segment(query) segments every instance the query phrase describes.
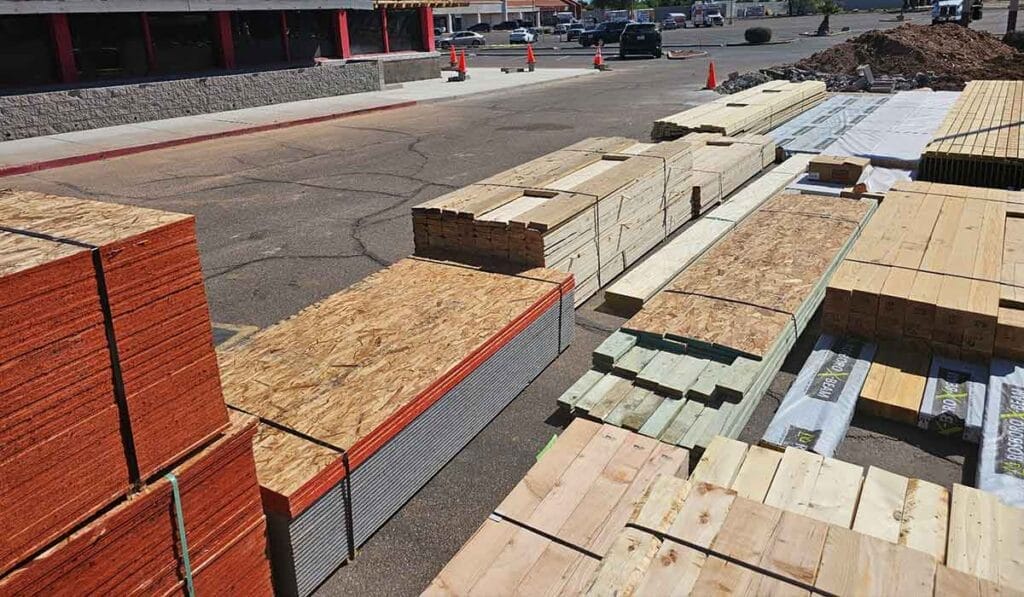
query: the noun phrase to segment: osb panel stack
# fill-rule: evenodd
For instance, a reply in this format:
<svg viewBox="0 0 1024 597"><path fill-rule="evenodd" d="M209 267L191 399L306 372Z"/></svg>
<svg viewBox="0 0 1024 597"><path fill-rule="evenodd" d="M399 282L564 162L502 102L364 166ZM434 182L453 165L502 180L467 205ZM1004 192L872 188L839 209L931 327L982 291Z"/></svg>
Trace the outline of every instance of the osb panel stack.
<svg viewBox="0 0 1024 597"><path fill-rule="evenodd" d="M678 211L684 215L671 217L681 223L689 219L691 148L686 141L661 144L640 143L627 139L615 137L588 139L413 208L414 237L417 255L468 260L494 259L531 267L549 267L573 273L577 280L577 300L583 301L665 237L666 218Z"/></svg>
<svg viewBox="0 0 1024 597"><path fill-rule="evenodd" d="M43 553L0 578L0 594L12 596L47 595L186 595L186 577L191 572L196 595L273 595L267 559L265 525L252 455L252 440L257 426L254 418L235 415L228 430L220 438L171 471L178 483L182 516L178 519L171 480L163 477L147 486L143 491L99 516ZM188 565L179 533L179 523L183 524L187 539Z"/></svg>
<svg viewBox="0 0 1024 597"><path fill-rule="evenodd" d="M873 202L782 194L771 199L687 267L672 282L593 352L593 368L558 399L561 406L573 413L631 429L664 442L688 448L705 447L716 434L734 437L742 430L789 351L820 303L827 279L851 245L861 225L873 209Z"/></svg>
<svg viewBox="0 0 1024 597"><path fill-rule="evenodd" d="M762 133L776 127L826 99L825 83L817 81L809 81L794 83L786 81L771 81L744 91L724 96L691 109L655 121L651 135L654 140L676 139L682 136L699 132L719 133L730 136L745 132L750 133Z"/></svg>
<svg viewBox="0 0 1024 597"><path fill-rule="evenodd" d="M913 181L895 186L830 283L824 303L823 327L827 332L923 344L946 357L985 360L994 355L1015 359L1024 358L1024 252L1020 240L1024 235L1024 197L1021 193Z"/></svg>
<svg viewBox="0 0 1024 597"><path fill-rule="evenodd" d="M925 150L921 163L920 179L930 181L1001 188L1024 188L1024 81L970 81Z"/></svg>
<svg viewBox="0 0 1024 597"><path fill-rule="evenodd" d="M126 492L213 439L229 423L221 392L192 217L133 207L15 191L0 192L0 452L0 573L33 554Z"/></svg>
<svg viewBox="0 0 1024 597"><path fill-rule="evenodd" d="M285 594L309 594L476 434L568 345L573 325L572 276L551 270L535 269L513 275L413 258L400 262L223 352L220 361L228 404L263 419L255 447L257 468L270 525L277 590Z"/></svg>

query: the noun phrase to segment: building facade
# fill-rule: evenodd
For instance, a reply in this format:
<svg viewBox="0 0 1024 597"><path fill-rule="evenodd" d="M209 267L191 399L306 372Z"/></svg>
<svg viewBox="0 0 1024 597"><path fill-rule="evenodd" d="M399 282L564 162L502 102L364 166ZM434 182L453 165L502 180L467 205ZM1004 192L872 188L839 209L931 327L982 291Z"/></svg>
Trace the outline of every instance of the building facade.
<svg viewBox="0 0 1024 597"><path fill-rule="evenodd" d="M434 10L434 18L435 26L446 31L457 31L464 30L479 23L497 24L504 21L520 20L539 25L545 24L545 16L561 12L573 13L579 18L583 9L583 3L577 0L469 0L460 6L439 7Z"/></svg>

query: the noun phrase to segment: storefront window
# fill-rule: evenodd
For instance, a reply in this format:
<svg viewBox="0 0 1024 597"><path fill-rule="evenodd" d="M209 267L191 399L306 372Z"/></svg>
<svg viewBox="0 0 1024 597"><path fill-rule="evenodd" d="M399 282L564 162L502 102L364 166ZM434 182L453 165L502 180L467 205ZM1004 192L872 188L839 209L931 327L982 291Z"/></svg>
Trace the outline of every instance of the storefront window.
<svg viewBox="0 0 1024 597"><path fill-rule="evenodd" d="M424 44L419 11L414 9L406 10L387 10L387 18L389 47L390 51L418 51L424 49Z"/></svg>
<svg viewBox="0 0 1024 597"><path fill-rule="evenodd" d="M347 15L351 53L355 55L364 54L383 53L384 49L381 16L379 10L348 10Z"/></svg>
<svg viewBox="0 0 1024 597"><path fill-rule="evenodd" d="M257 12L231 12L231 24L237 65L244 66L279 63L285 60L281 13L277 11L261 11Z"/></svg>
<svg viewBox="0 0 1024 597"><path fill-rule="evenodd" d="M214 27L212 15L208 13L149 13L148 18L155 51L158 70L165 73L179 73L209 70L217 67L217 54Z"/></svg>
<svg viewBox="0 0 1024 597"><path fill-rule="evenodd" d="M0 87L15 87L37 85L56 82L56 63L49 28L45 17L40 15L17 15L15 16L0 16L0 70Z"/></svg>
<svg viewBox="0 0 1024 597"><path fill-rule="evenodd" d="M143 76L147 74L148 69L141 17L139 13L109 13L105 14L71 14L68 18L76 67L80 80L115 79Z"/></svg>
<svg viewBox="0 0 1024 597"><path fill-rule="evenodd" d="M336 49L334 30L332 24L333 11L288 11L286 15L291 58L292 62L307 63L321 57L335 57L339 55Z"/></svg>

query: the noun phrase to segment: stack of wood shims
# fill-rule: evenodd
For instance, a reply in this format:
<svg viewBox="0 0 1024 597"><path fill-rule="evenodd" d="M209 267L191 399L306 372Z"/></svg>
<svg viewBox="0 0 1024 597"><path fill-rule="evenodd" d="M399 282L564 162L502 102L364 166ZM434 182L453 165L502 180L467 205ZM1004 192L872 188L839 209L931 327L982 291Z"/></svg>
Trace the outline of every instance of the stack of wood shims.
<svg viewBox="0 0 1024 597"><path fill-rule="evenodd" d="M683 112L655 121L651 135L654 140L675 139L695 132L708 132L735 135L741 133L762 133L776 127L826 99L826 87L823 82L809 81L794 83L786 81L771 81L744 91L728 95Z"/></svg>
<svg viewBox="0 0 1024 597"><path fill-rule="evenodd" d="M191 595L185 579L191 576L196 595L273 595L269 565L266 556L266 529L252 452L252 442L256 427L256 419L235 414L226 434L172 470L180 499L176 499L171 479L159 478L130 499L113 507L43 553L0 578L0 594L11 596L48 595ZM187 558L180 540L182 525L187 536Z"/></svg>
<svg viewBox="0 0 1024 597"><path fill-rule="evenodd" d="M213 440L229 423L222 396L192 216L20 191L0 191L0 408L0 574L62 536L100 510Z"/></svg>
<svg viewBox="0 0 1024 597"><path fill-rule="evenodd" d="M984 361L994 355L1015 359L1024 358L1024 240L1024 194L980 188L918 182L898 183L887 195L878 215L869 225L831 281L824 301L823 328L826 332L922 344L945 356Z"/></svg>
<svg viewBox="0 0 1024 597"><path fill-rule="evenodd" d="M563 593L578 594L597 568L602 557L627 521L653 479L661 475L682 482L688 472L688 452L620 429L583 420L575 420L562 434L431 583L423 595L515 594L534 595Z"/></svg>
<svg viewBox="0 0 1024 597"><path fill-rule="evenodd" d="M572 276L540 268L512 275L414 258L399 262L222 352L221 361L226 399L231 406L262 418L254 449L268 519L276 588L280 593L306 595L313 591L568 346L573 330Z"/></svg>
<svg viewBox="0 0 1024 597"><path fill-rule="evenodd" d="M414 237L417 255L450 259L491 259L534 267L549 267L573 273L577 280L577 300L582 302L664 238L667 214L680 208L670 204L670 199L684 201L681 210L689 212L690 194L691 146L685 141L659 144L641 143L618 137L588 139L413 208Z"/></svg>
<svg viewBox="0 0 1024 597"><path fill-rule="evenodd" d="M925 150L922 157L919 176L922 180L999 188L1024 188L1024 81L970 81Z"/></svg>
<svg viewBox="0 0 1024 597"><path fill-rule="evenodd" d="M810 154L798 154L766 173L744 188L728 197L722 204L645 258L642 262L611 285L605 292L605 304L617 313L630 315L640 310L643 305L705 251L721 238L739 222L805 172Z"/></svg>
<svg viewBox="0 0 1024 597"><path fill-rule="evenodd" d="M854 241L862 223L872 211L875 203L781 194L766 203L688 267L593 353L596 372L588 373L558 401L572 412L639 431L643 434L685 447L703 447L717 434L735 437L742 430L774 375L821 302L827 280Z"/></svg>
<svg viewBox="0 0 1024 597"><path fill-rule="evenodd" d="M634 434L615 435L611 429L576 419L503 503L529 522L497 513L484 523L425 591L425 595L516 594L573 595L701 595L722 592L749 594L765 589L832 594L993 594L1016 590L1024 581L1024 570L1010 545L1024 530L1024 510L1003 506L990 494L956 484L951 493L941 486L870 467L865 476L863 467L791 448L782 453L719 437L713 440L689 477L671 470L674 460L659 468L651 465L651 448Z"/></svg>

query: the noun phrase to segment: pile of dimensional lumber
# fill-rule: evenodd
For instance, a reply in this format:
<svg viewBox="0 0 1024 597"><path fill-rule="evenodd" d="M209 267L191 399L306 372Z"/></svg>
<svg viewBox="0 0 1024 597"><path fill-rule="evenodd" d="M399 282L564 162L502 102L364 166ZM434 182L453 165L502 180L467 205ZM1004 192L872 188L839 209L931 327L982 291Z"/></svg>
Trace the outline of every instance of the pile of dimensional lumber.
<svg viewBox="0 0 1024 597"><path fill-rule="evenodd" d="M705 447L714 435L738 436L788 353L820 304L829 276L842 259L874 207L875 202L781 194L768 201L691 264L594 352L592 369L558 399L561 406L574 413L618 425L686 448Z"/></svg>
<svg viewBox="0 0 1024 597"><path fill-rule="evenodd" d="M1024 193L922 182L900 183L893 188L828 286L823 309L823 329L828 333L856 335L868 339L886 339L923 346L948 357L985 361L994 355L1014 359L1024 358Z"/></svg>
<svg viewBox="0 0 1024 597"><path fill-rule="evenodd" d="M704 135L699 139L656 144L638 142L622 138L596 138L583 141L412 208L416 255L475 263L499 261L526 267L546 267L574 273L577 281L576 299L580 304L677 229L762 170L774 159L775 145L766 137L723 138L719 135Z"/></svg>
<svg viewBox="0 0 1024 597"><path fill-rule="evenodd" d="M1024 188L1024 81L970 81L923 152L919 175L922 180L999 188Z"/></svg>
<svg viewBox="0 0 1024 597"><path fill-rule="evenodd" d="M791 448L782 453L717 436L689 476L677 464L686 461L686 451L667 453L672 448L632 433L576 419L431 583L423 595L518 594L658 595L755 594L759 589L830 594L974 594L1012 590L1024 583L1024 572L1014 551L1005 547L1024 531L1024 510L1001 505L991 494L957 484L952 490L870 466L866 474L860 466Z"/></svg>
<svg viewBox="0 0 1024 597"><path fill-rule="evenodd" d="M609 286L604 293L605 304L615 312L626 315L632 315L691 263L747 216L805 172L811 155L796 155L759 177L741 190L723 199L723 204L692 224L667 243L650 254L639 264Z"/></svg>
<svg viewBox="0 0 1024 597"><path fill-rule="evenodd" d="M826 85L819 81L790 82L786 81L772 81L737 93L724 96L696 107L655 121L651 135L653 140L675 139L691 133L704 132L719 133L732 136L741 133L764 133L782 124L826 99Z"/></svg>
<svg viewBox="0 0 1024 597"><path fill-rule="evenodd" d="M229 406L261 418L254 449L269 529L276 590L283 595L309 595L565 349L573 336L573 278L568 274L539 268L510 274L409 257L220 353L225 396Z"/></svg>
<svg viewBox="0 0 1024 597"><path fill-rule="evenodd" d="M0 341L0 556L0 593L82 591L108 583L102 591L119 593L144 584L154 591L173 591L180 580L177 570L185 565L175 544L177 523L169 509L165 472L201 469L211 486L210 500L230 500L234 491L256 494L255 482L246 485L243 466L254 467L247 432L231 426L222 396L192 217L134 207L17 191L0 191ZM217 518L217 513L187 508L184 524L190 535L213 524L193 565L220 566L233 542L249 535L263 537L263 519L258 506L253 517ZM237 561L215 582L250 582L269 590L269 569L262 548L230 552ZM114 552L105 552L84 536L102 534L115 522L136 543L119 543ZM147 562L138 556L152 544L162 559ZM48 568L59 561L80 571ZM91 571L107 565L102 574Z"/></svg>

